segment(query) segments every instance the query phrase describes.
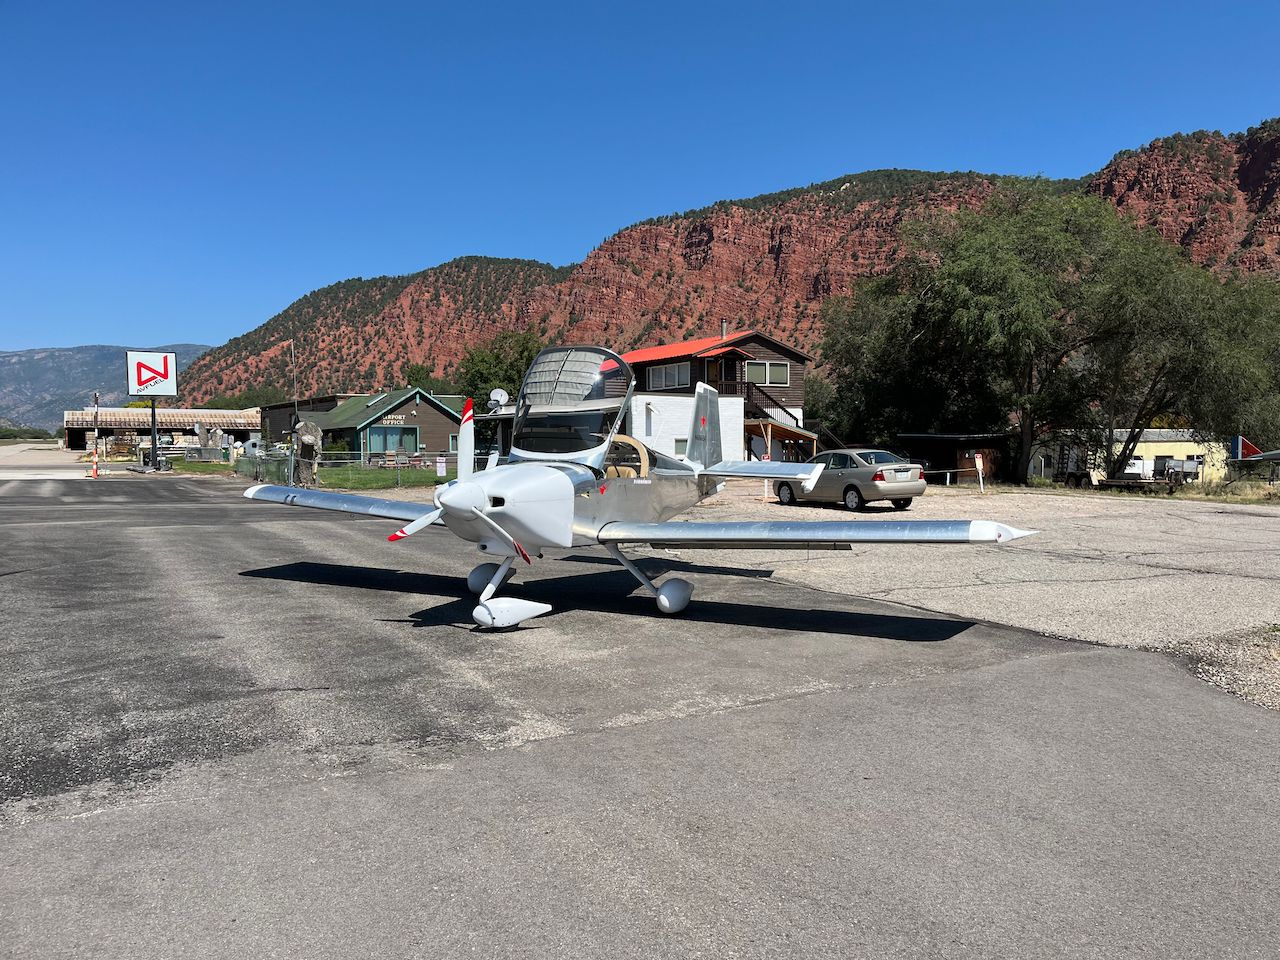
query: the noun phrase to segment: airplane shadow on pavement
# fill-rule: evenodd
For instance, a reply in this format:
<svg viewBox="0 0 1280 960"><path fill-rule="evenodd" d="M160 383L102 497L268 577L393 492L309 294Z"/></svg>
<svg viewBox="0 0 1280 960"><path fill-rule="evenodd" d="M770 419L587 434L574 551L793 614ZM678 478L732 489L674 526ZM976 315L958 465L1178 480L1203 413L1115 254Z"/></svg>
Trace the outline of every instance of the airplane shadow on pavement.
<svg viewBox="0 0 1280 960"><path fill-rule="evenodd" d="M554 610L541 620L572 611L588 611L697 623L748 627L774 631L838 634L912 642L935 642L950 639L974 625L971 621L938 619L932 617L871 613L825 607L801 608L777 605L774 598L762 596L757 604L695 596L689 607L675 618L660 612L651 598L625 570L615 570L523 581L518 576L502 593L551 604ZM328 563L298 562L240 572L240 576L332 586L441 597L446 601L413 614L407 621L415 626L473 626L471 614L477 599L466 590L465 577ZM657 575L656 567L668 565L666 560L644 565L647 575ZM687 565L691 568L714 574L718 568ZM734 595L762 589L750 583Z"/></svg>

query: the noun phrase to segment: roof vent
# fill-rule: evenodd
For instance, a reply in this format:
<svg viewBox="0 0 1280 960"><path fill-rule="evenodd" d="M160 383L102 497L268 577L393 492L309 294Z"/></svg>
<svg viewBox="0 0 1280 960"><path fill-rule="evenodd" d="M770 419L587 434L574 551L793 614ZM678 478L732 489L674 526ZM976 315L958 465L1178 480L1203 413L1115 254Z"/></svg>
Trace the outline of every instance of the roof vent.
<svg viewBox="0 0 1280 960"><path fill-rule="evenodd" d="M370 407L382 400L387 395L384 393L379 393L368 400L365 404L366 408Z"/></svg>

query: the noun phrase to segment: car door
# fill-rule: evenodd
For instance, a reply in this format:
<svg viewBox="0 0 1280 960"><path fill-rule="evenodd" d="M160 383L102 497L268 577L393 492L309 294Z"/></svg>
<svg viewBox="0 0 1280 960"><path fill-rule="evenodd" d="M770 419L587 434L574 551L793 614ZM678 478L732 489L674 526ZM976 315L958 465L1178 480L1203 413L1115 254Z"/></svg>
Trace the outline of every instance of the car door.
<svg viewBox="0 0 1280 960"><path fill-rule="evenodd" d="M877 468L872 464L868 464L856 454L850 456L848 467L845 472L846 484L852 483L858 487L864 498L870 493L871 479Z"/></svg>
<svg viewBox="0 0 1280 960"><path fill-rule="evenodd" d="M830 467L831 454L827 453L822 453L810 459L809 463L820 463L824 465L823 473L820 477L818 483L812 493L805 494L802 489L802 485L798 483L793 485L794 492L798 499L813 500L822 499L825 495L823 491L823 484Z"/></svg>
<svg viewBox="0 0 1280 960"><path fill-rule="evenodd" d="M828 465L819 480L818 488L814 490L816 496L825 501L841 501L846 484L850 461L848 454L839 452L834 452L829 455Z"/></svg>

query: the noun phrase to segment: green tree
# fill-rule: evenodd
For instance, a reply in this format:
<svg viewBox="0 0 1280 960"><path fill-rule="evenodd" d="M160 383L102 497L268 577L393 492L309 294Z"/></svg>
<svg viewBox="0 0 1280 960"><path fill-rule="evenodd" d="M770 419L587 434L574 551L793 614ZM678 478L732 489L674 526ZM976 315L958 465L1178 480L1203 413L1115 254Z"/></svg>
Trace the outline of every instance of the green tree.
<svg viewBox="0 0 1280 960"><path fill-rule="evenodd" d="M1155 233L1139 230L1100 199L1022 188L997 194L980 213L963 213L915 223L904 230L909 252L891 273L860 285L853 300L833 300L824 307L824 352L837 388L836 413L845 434L887 443L897 431L981 431L1011 429L1014 479L1024 480L1035 444L1050 433L1068 431L1091 435L1108 454L1108 470L1122 469L1141 431L1158 420L1186 424L1207 435L1223 435L1227 422L1248 417L1268 437L1267 424L1280 421L1275 394L1277 324L1272 283L1224 281L1190 262ZM1112 451L1114 429L1126 430L1127 439Z"/></svg>
<svg viewBox="0 0 1280 960"><path fill-rule="evenodd" d="M444 395L454 395L460 391L446 378L435 376L432 369L424 364L409 363L402 366L401 377L404 385L415 386L431 394Z"/></svg>
<svg viewBox="0 0 1280 960"><path fill-rule="evenodd" d="M237 394L215 396L205 403L205 407L215 409L244 409L282 402L291 399L289 392L281 386L259 386L248 388Z"/></svg>
<svg viewBox="0 0 1280 960"><path fill-rule="evenodd" d="M1104 268L1106 282L1100 285L1094 310L1104 319L1107 335L1099 338L1085 358L1094 383L1094 424L1109 476L1119 476L1131 458L1142 433L1156 422L1192 429L1206 439L1224 440L1238 431L1269 441L1276 437L1280 411L1277 347L1280 336L1280 295L1274 282L1256 279L1221 279L1190 262L1152 231L1134 231L1125 237ZM1118 445L1109 438L1122 437Z"/></svg>
<svg viewBox="0 0 1280 960"><path fill-rule="evenodd" d="M546 346L533 329L528 329L501 335L485 346L474 348L464 355L457 368L457 378L460 392L479 401L485 400L495 388L503 388L514 398L527 371L536 355Z"/></svg>

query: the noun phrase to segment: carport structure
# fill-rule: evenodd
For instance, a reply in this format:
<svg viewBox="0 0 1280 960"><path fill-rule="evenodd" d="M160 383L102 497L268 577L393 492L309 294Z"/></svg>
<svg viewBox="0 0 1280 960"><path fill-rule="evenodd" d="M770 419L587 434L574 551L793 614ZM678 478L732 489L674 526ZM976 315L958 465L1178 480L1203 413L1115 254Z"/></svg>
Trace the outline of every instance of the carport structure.
<svg viewBox="0 0 1280 960"><path fill-rule="evenodd" d="M149 407L100 407L96 410L91 406L83 409L64 412L64 426L67 450L88 450L96 426L99 438L125 437L131 440L145 439L149 442L151 427L151 411ZM175 440L179 437L196 437L199 433L198 426L210 431L220 430L236 441L246 442L260 427L260 413L257 407L238 410L199 408L159 408L155 410L157 429L162 436Z"/></svg>

